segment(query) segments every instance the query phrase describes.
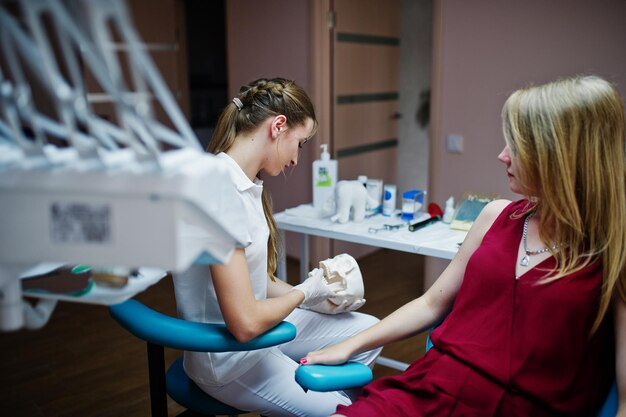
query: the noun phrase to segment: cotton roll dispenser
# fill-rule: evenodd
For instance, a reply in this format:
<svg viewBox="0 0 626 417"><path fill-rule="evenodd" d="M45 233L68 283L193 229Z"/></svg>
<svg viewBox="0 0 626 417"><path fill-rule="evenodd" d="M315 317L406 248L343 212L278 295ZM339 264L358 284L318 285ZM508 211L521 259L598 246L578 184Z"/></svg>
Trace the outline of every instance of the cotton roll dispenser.
<svg viewBox="0 0 626 417"><path fill-rule="evenodd" d="M424 203L425 191L421 190L411 190L405 191L402 195L402 214L401 218L408 221L413 220L416 216L417 213L421 211Z"/></svg>

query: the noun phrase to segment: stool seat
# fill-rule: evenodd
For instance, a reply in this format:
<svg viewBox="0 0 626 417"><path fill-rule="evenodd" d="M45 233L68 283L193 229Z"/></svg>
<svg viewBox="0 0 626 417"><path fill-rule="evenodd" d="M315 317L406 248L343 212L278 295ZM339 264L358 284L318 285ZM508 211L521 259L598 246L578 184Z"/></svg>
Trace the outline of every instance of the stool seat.
<svg viewBox="0 0 626 417"><path fill-rule="evenodd" d="M181 355L169 368L166 375L166 389L169 396L180 405L201 414L232 415L237 415L246 413L246 411L239 410L221 402L210 396L199 388L186 374L183 367L183 358Z"/></svg>
<svg viewBox="0 0 626 417"><path fill-rule="evenodd" d="M183 357L178 358L165 373L164 366L164 346L187 351L212 352L243 351L260 349L281 344L294 339L296 335L296 328L292 323L282 322L266 332L245 343L238 342L230 333L224 324L213 324L187 321L166 315L156 311L136 300L131 299L122 303L109 306L110 315L126 330L147 343L151 409L153 417L167 417L167 393L176 402L188 410L182 414L196 413L192 415L237 415L247 413L227 405L213 398L200 389L186 374L183 367Z"/></svg>

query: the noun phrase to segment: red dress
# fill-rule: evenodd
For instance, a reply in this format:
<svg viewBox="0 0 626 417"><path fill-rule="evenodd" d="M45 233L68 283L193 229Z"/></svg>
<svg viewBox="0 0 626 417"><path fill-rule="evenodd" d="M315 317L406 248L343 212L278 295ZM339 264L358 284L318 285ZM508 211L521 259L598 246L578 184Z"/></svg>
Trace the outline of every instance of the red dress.
<svg viewBox="0 0 626 417"><path fill-rule="evenodd" d="M504 417L527 416L593 416L599 409L615 377L614 344L612 321L609 315L594 336L589 336L599 305L602 272L600 262L596 262L579 272L547 284L537 283L555 263L554 257L549 258L516 279L515 268L524 218L511 218L512 214L525 208L526 199L509 204L498 217L467 264L465 275L451 311L443 323L432 332L431 338L435 346L400 375L381 378L366 386L362 397L349 407L339 406L336 410L343 415L364 417L373 416L499 416Z"/></svg>

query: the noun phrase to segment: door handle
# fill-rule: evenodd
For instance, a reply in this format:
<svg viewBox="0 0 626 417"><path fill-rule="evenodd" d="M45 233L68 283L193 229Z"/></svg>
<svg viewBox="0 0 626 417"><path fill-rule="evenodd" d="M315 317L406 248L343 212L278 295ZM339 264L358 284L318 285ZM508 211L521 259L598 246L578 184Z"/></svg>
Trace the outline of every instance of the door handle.
<svg viewBox="0 0 626 417"><path fill-rule="evenodd" d="M398 112L395 112L391 114L390 117L391 120L397 120L403 117L402 113Z"/></svg>

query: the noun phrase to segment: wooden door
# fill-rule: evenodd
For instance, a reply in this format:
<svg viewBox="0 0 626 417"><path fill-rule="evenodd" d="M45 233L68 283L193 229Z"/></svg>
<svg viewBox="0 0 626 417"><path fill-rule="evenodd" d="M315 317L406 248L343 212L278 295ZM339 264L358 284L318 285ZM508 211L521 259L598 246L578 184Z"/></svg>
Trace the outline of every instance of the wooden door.
<svg viewBox="0 0 626 417"><path fill-rule="evenodd" d="M332 74L332 148L334 157L338 160L340 180L354 180L359 175L366 175L370 178L382 179L384 183L396 184L397 178L398 120L399 114L400 36L400 0L333 0L332 5L332 27L333 33L331 46ZM348 252L357 258L375 249L334 241L333 254Z"/></svg>
<svg viewBox="0 0 626 417"><path fill-rule="evenodd" d="M149 2L141 0L128 0L127 5L133 25L141 41L149 53L164 82L169 89L184 115L188 118L189 114L189 96L187 74L186 40L184 38L184 4L182 0L153 0ZM117 118L115 108L109 95L101 91L99 84L90 72L86 72L84 76L89 93L87 98L96 114L108 120L116 122ZM127 44L119 43L114 46L119 52L120 65L126 85L130 86L131 73L124 56L127 52ZM168 127L173 128L170 117L157 101L153 99L155 118Z"/></svg>

